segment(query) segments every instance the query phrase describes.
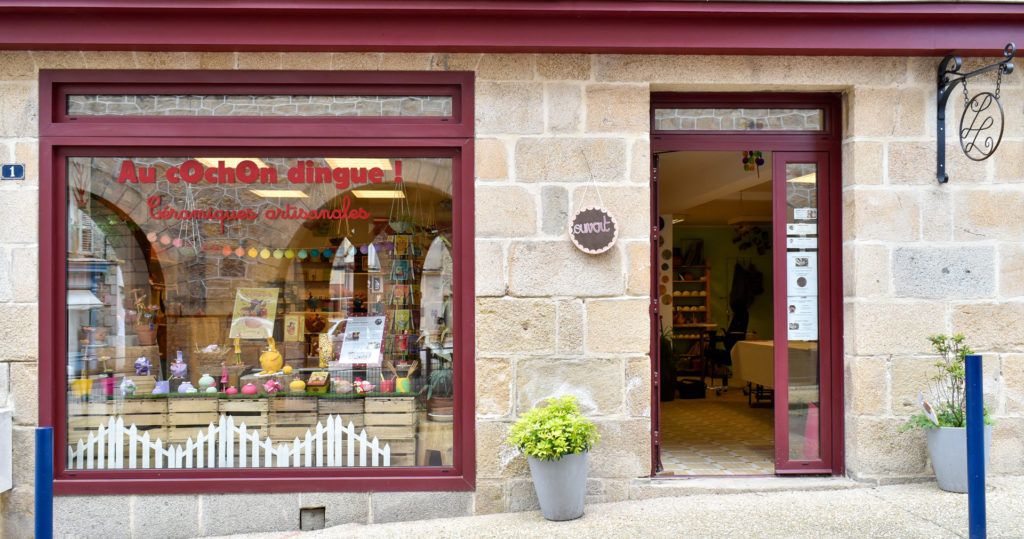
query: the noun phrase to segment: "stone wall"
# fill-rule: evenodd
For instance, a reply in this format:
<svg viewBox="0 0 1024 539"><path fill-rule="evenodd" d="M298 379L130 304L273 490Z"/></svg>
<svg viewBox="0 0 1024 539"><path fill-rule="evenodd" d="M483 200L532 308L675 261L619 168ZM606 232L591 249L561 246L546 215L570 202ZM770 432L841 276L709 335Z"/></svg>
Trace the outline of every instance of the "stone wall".
<svg viewBox="0 0 1024 539"><path fill-rule="evenodd" d="M1024 93L1020 76L1009 77L1003 88L1008 108L1007 137L996 158L978 165L950 150L951 183L941 187L934 181L934 59L867 58L420 54L60 52L0 52L0 160L29 163L29 180L0 187L0 400L15 408L15 490L0 496L5 531L20 537L30 528L32 507L32 428L36 421L38 211L37 142L38 130L37 69L44 68L475 70L476 74L476 263L477 492L452 494L222 495L58 499L57 516L64 530L101 511L118 516L92 526L109 524L108 535L159 530L162 535L242 532L255 522L265 529L296 527L298 504L328 503L328 523L516 510L536 507L524 460L501 443L515 415L552 393L577 393L605 436L592 458L590 501L628 498L631 479L649 474L650 430L648 335L649 101L650 91L829 91L845 93L843 181L846 408L846 453L849 474L858 479L901 480L929 474L922 433L897 433L897 427L912 410L932 358L925 335L943 331L963 330L986 356L986 386L997 425L991 464L997 474L1024 471L1024 332L1016 322L1024 312L1024 228L1019 209L1024 201ZM583 203L594 202L593 181L622 227L619 244L606 254L587 257L573 248L564 233L566 217Z"/></svg>

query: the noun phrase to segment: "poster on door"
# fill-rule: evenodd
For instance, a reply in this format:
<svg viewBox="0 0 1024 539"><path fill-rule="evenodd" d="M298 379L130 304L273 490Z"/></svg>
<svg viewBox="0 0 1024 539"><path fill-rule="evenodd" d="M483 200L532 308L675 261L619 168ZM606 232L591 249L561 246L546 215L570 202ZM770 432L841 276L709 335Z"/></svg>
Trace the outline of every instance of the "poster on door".
<svg viewBox="0 0 1024 539"><path fill-rule="evenodd" d="M787 296L818 296L818 290L817 275L818 277L817 252L812 251L808 252L787 252L787 281L788 285Z"/></svg>
<svg viewBox="0 0 1024 539"><path fill-rule="evenodd" d="M788 331L787 335L789 341L814 341L818 339L818 323L817 296L787 296L787 325Z"/></svg>

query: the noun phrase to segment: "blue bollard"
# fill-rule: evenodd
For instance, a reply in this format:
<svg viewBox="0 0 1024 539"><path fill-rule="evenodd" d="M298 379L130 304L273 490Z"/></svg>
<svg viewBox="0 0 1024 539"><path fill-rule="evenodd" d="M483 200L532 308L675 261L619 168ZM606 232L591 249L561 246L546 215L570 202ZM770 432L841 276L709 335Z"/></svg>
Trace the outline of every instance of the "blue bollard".
<svg viewBox="0 0 1024 539"><path fill-rule="evenodd" d="M53 539L53 485L54 475L53 452L54 448L52 427L38 427L36 431L35 503L35 538L40 539Z"/></svg>
<svg viewBox="0 0 1024 539"><path fill-rule="evenodd" d="M967 355L965 368L967 435L968 503L969 515L969 538L974 539L982 539L987 536L986 523L985 476L985 438L983 412L983 390L982 355Z"/></svg>

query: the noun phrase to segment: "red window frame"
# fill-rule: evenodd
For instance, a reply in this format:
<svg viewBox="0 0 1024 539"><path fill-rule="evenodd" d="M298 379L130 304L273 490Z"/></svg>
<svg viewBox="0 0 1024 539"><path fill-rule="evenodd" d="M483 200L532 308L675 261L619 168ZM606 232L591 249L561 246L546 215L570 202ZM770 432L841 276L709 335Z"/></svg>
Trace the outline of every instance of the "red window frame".
<svg viewBox="0 0 1024 539"><path fill-rule="evenodd" d="M44 70L40 72L40 204L39 425L54 427L54 494L122 494L338 491L466 491L475 489L474 299L473 73L345 72L276 71L272 72L223 71L181 72L172 71ZM186 155L197 150L257 150L266 155L321 155L327 150L336 155L450 157L453 161L453 254L456 297L454 319L456 345L459 351L455 373L453 464L447 467L169 470L67 471L66 466L66 227L65 157L72 156ZM333 95L450 95L453 99L452 116L446 117L68 117L64 110L68 93L98 93L120 94L160 94L183 93Z"/></svg>

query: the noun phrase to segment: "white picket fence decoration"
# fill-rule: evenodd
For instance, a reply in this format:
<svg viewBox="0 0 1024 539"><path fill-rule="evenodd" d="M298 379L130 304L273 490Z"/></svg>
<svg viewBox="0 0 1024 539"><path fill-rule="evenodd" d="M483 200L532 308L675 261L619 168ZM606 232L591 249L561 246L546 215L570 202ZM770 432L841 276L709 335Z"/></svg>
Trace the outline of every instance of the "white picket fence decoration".
<svg viewBox="0 0 1024 539"><path fill-rule="evenodd" d="M95 432L68 447L68 470L118 469L292 467L390 466L390 445L381 447L377 438L369 439L363 429L357 434L353 423L344 426L341 416L328 415L326 427L321 422L306 432L303 438L297 437L291 442L276 443L269 437L261 439L259 431L249 431L243 423L236 425L233 416L221 415L218 424L211 423L206 430L198 430L196 438L180 444L165 443L160 439L151 439L148 432L138 430L134 424L126 428L122 417L113 416Z"/></svg>

